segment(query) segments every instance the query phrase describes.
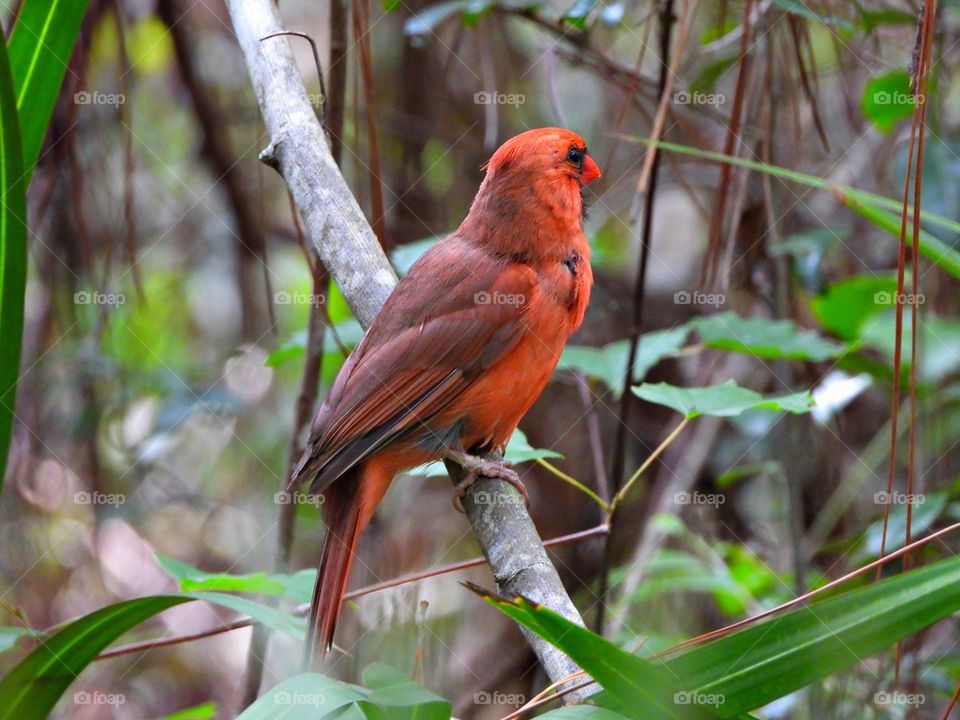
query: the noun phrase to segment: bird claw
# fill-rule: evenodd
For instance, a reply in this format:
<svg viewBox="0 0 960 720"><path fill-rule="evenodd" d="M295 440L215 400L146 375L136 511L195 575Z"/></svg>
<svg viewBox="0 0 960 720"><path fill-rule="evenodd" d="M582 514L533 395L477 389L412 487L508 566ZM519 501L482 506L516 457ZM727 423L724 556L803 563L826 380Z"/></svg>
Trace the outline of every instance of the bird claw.
<svg viewBox="0 0 960 720"><path fill-rule="evenodd" d="M473 485L480 476L500 479L512 485L522 495L526 507L529 508L530 502L529 495L512 463L502 460L490 460L466 454L452 458L465 469L464 478L456 486L452 502L455 509L461 513L465 512L462 502L468 488Z"/></svg>

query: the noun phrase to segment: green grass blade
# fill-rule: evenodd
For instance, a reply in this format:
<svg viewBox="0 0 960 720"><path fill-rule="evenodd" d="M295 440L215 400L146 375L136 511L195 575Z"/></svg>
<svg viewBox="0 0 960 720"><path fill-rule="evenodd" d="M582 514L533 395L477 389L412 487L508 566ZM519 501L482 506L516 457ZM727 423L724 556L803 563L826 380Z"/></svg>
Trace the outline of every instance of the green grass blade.
<svg viewBox="0 0 960 720"><path fill-rule="evenodd" d="M5 46L0 42L0 196L2 203L0 210L0 490L3 482L12 429L23 328L24 296L27 270L26 249L26 220L25 195L26 182L23 176L23 157L18 114L16 109L10 65Z"/></svg>
<svg viewBox="0 0 960 720"><path fill-rule="evenodd" d="M89 0L24 0L8 42L10 64L15 88L16 106L20 114L23 130L23 154L25 169L29 177L35 166L80 27Z"/></svg>
<svg viewBox="0 0 960 720"><path fill-rule="evenodd" d="M656 146L663 150L753 170L835 194L840 201L885 229L890 229L883 224L877 223L876 216L870 217L860 209L864 206L887 209L899 214L903 212L903 203L897 200L844 185L831 182L822 178L778 166L662 141L655 143L652 139L629 136L628 140ZM922 253L955 276L960 277L960 253L927 233L921 233L919 245ZM921 209L920 219L930 225L941 227L960 235L960 222ZM913 218L912 208L907 208L907 216ZM899 236L899 221L897 221L895 236Z"/></svg>

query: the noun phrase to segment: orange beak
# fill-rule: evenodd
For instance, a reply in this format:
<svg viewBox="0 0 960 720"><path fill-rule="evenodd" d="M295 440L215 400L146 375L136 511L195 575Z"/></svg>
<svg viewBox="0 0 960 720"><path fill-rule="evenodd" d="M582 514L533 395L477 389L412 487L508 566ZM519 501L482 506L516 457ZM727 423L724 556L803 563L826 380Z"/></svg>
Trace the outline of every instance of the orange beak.
<svg viewBox="0 0 960 720"><path fill-rule="evenodd" d="M596 179L600 178L602 174L598 166L590 155L585 155L583 161L583 167L581 172L580 181L582 186L585 186Z"/></svg>

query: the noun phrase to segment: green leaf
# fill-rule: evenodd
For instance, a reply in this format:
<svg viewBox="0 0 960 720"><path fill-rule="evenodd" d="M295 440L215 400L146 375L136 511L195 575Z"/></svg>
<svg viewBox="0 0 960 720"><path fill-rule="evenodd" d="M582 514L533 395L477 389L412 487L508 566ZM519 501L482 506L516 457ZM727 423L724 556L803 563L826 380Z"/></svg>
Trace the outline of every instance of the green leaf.
<svg viewBox="0 0 960 720"><path fill-rule="evenodd" d="M39 720L46 717L63 693L81 671L109 644L125 632L158 613L192 599L186 596L159 595L122 602L98 610L72 622L47 639L10 671L0 682L0 720Z"/></svg>
<svg viewBox="0 0 960 720"><path fill-rule="evenodd" d="M759 317L742 318L731 311L694 319L691 324L699 333L704 344L710 348L748 353L761 358L805 360L819 362L838 356L846 350L846 346L826 339L813 332L798 331L795 324L788 320L771 320Z"/></svg>
<svg viewBox="0 0 960 720"><path fill-rule="evenodd" d="M947 272L960 278L960 252L925 230L920 229L918 247L920 254ZM881 208L875 207L848 194L844 199L845 204L852 210L886 232L892 237L899 241L901 225L901 217ZM909 225L907 238L912 237Z"/></svg>
<svg viewBox="0 0 960 720"><path fill-rule="evenodd" d="M882 132L887 133L893 130L899 122L912 116L914 108L914 98L911 87L910 74L905 70L897 70L873 77L866 82L861 100L861 110L865 118L875 125Z"/></svg>
<svg viewBox="0 0 960 720"><path fill-rule="evenodd" d="M532 447L521 429L517 428L508 443L504 457L506 461L516 464L532 461L543 458L563 458L563 455L552 450Z"/></svg>
<svg viewBox="0 0 960 720"><path fill-rule="evenodd" d="M414 683L392 668L378 663L370 667L364 674L364 682L370 685L370 689L343 683L316 673L304 673L283 681L261 697L239 716L237 720L320 720L324 718L369 718L377 720L447 720L451 717L449 702Z"/></svg>
<svg viewBox="0 0 960 720"><path fill-rule="evenodd" d="M548 608L520 597L510 600L495 597L476 589L485 599L510 618L531 630L563 651L601 685L609 695L612 708L629 716L655 720L666 718L720 718L715 708L704 704L685 702L687 696L678 689L675 676L664 671L660 665L649 662L627 652L587 629L573 623Z"/></svg>
<svg viewBox="0 0 960 720"><path fill-rule="evenodd" d="M730 380L724 383L711 386L686 388L670 385L666 383L644 384L634 388L634 393L639 397L649 402L667 406L683 414L689 419L702 414L723 417L737 416L745 411L755 409L765 409L791 412L798 415L807 412L813 407L813 398L809 392L801 392L775 397L766 397L750 389L738 386L734 381Z"/></svg>
<svg viewBox="0 0 960 720"><path fill-rule="evenodd" d="M305 638L306 624L304 618L298 618L277 608L260 603L241 596L200 591L196 592L183 593L185 597L210 602L246 615L274 630L281 632L296 640L301 641Z"/></svg>
<svg viewBox="0 0 960 720"><path fill-rule="evenodd" d="M165 716L161 720L209 720L216 717L217 711L216 704L212 702L208 702Z"/></svg>
<svg viewBox="0 0 960 720"><path fill-rule="evenodd" d="M837 184L816 176L765 163L703 150L688 146L642 138L626 136L626 139L672 152L753 170L832 193L842 203L866 217L866 213L860 208L891 210L898 214L903 211L903 202L894 199L860 190L849 185ZM919 242L921 253L930 258L939 266L956 277L960 277L960 254L928 233L921 232ZM946 229L960 235L960 222L921 209L920 216L923 221ZM882 214L878 214L870 220L879 225ZM907 207L907 216L912 219L912 207Z"/></svg>
<svg viewBox="0 0 960 720"><path fill-rule="evenodd" d="M890 295L896 291L896 279L890 276L859 275L851 277L831 285L825 293L811 299L811 311L824 328L841 338L851 342L859 339L864 325L869 318L883 308L877 303L877 296Z"/></svg>
<svg viewBox="0 0 960 720"><path fill-rule="evenodd" d="M0 210L0 490L2 485L10 443L19 372L23 327L24 299L27 271L26 236L26 180L23 176L23 151L20 134L20 123L14 98L14 89L6 47L0 48L0 197L3 201ZM27 1L21 13L28 5L32 7L40 3Z"/></svg>
<svg viewBox="0 0 960 720"><path fill-rule="evenodd" d="M712 698L720 701L712 707L718 717L732 718L765 705L844 669L855 666L870 656L960 610L960 556L952 558L792 610L677 655L657 660L665 665L668 676L686 698ZM618 711L630 693L630 682L643 683L655 667L545 608L521 599L514 601L490 600L498 609L564 651L605 688L602 703ZM626 713L630 717L659 717L648 712L636 694Z"/></svg>
<svg viewBox="0 0 960 720"><path fill-rule="evenodd" d="M246 710L238 716L237 720L276 720L281 717L285 720L321 720L350 705L367 700L369 692L359 687L342 683L317 673L302 673L281 682L259 698Z"/></svg>
<svg viewBox="0 0 960 720"><path fill-rule="evenodd" d="M687 687L702 693L723 695L726 702L719 707L723 717L731 717L762 706L824 678L841 669L856 666L864 659L960 610L960 558L952 558L779 615L666 660L669 669L680 677ZM737 658L732 666L729 658Z"/></svg>
<svg viewBox="0 0 960 720"><path fill-rule="evenodd" d="M612 711L601 707L584 704L559 708L538 716L538 719L561 720L627 720L627 716Z"/></svg>
<svg viewBox="0 0 960 720"><path fill-rule="evenodd" d="M514 432L507 444L504 460L511 463L518 464L544 458L563 458L562 454L551 450L531 447L523 431L518 428ZM443 477L448 474L442 461L435 461L420 466L404 473L408 475L427 477Z"/></svg>
<svg viewBox="0 0 960 720"><path fill-rule="evenodd" d="M373 663L363 675L363 682L372 691L369 697L370 702L387 710L386 716L392 718L410 718L410 720L447 720L451 715L451 706L448 701L414 682L393 668L382 663Z"/></svg>
<svg viewBox="0 0 960 720"><path fill-rule="evenodd" d="M566 346L557 365L557 370L577 370L604 383L614 396L619 396L622 391L627 371L629 352L629 340L620 340L600 348L581 346ZM634 367L634 378L640 380L660 361L680 349L690 333L689 325L682 325L677 327L643 334L640 339L638 355Z"/></svg>
<svg viewBox="0 0 960 720"><path fill-rule="evenodd" d="M185 591L204 590L235 591L271 595L283 595L286 590L285 584L263 572L243 575L234 575L227 573L209 573L198 569L174 558L157 554L156 558L161 567L180 582L180 588Z"/></svg>
<svg viewBox="0 0 960 720"><path fill-rule="evenodd" d="M9 56L17 107L20 114L23 136L22 158L28 178L38 158L52 113L88 3L87 0L24 0L9 39Z"/></svg>

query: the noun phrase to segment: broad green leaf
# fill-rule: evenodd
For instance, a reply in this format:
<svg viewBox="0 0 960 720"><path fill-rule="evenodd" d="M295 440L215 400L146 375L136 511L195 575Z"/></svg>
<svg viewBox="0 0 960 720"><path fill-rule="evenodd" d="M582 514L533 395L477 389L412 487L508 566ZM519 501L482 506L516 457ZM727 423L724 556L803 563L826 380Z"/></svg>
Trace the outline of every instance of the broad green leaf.
<svg viewBox="0 0 960 720"><path fill-rule="evenodd" d="M759 317L743 318L732 312L726 312L694 319L691 324L699 333L704 344L710 348L748 353L761 358L806 360L820 362L837 356L845 352L846 346L826 339L813 332L798 331L795 324L788 320L771 320Z"/></svg>
<svg viewBox="0 0 960 720"><path fill-rule="evenodd" d="M274 630L280 631L292 638L300 641L304 639L306 628L305 620L294 616L277 608L260 603L241 596L212 592L196 591L183 594L188 598L210 602L246 615Z"/></svg>
<svg viewBox="0 0 960 720"><path fill-rule="evenodd" d="M845 668L854 667L870 656L960 610L960 558L951 558L780 615L666 660L669 669L683 679L685 686L702 693L723 695L726 702L719 707L723 717L731 717L762 706Z"/></svg>
<svg viewBox="0 0 960 720"><path fill-rule="evenodd" d="M227 573L210 573L198 569L174 558L156 554L157 561L167 572L180 582L180 589L185 591L208 590L246 592L267 595L283 595L287 587L278 580L269 576L264 572L241 575L235 575Z"/></svg>
<svg viewBox="0 0 960 720"><path fill-rule="evenodd" d="M661 664L650 662L629 653L587 629L573 623L551 610L520 597L510 600L481 593L493 605L510 618L523 625L563 651L603 687L609 697L612 709L630 716L654 720L665 718L688 718L692 719L721 717L716 708L705 703L687 702L688 695L679 689L676 676L664 670Z"/></svg>
<svg viewBox="0 0 960 720"><path fill-rule="evenodd" d="M800 392L786 395L766 397L750 389L738 386L734 381L730 380L724 383L712 386L687 388L670 385L666 383L644 384L634 389L634 393L639 397L649 402L667 406L691 418L701 415L710 415L724 417L738 416L745 411L755 409L765 409L791 412L797 414L808 412L813 407L813 400L810 392Z"/></svg>
<svg viewBox="0 0 960 720"><path fill-rule="evenodd" d="M369 718L377 720L447 720L451 717L449 702L414 683L392 668L376 663L364 673L364 682L371 687L366 688L339 682L317 673L304 673L283 681L261 697L239 716L237 720L320 720L324 718Z"/></svg>
<svg viewBox="0 0 960 720"><path fill-rule="evenodd" d="M76 677L104 648L121 635L142 622L167 609L190 600L187 596L159 595L122 602L98 610L70 623L47 639L10 671L0 682L0 720L39 720L46 717L63 693Z"/></svg>
<svg viewBox="0 0 960 720"><path fill-rule="evenodd" d="M5 45L0 50L0 198L2 202L0 209L0 490L2 486L11 436L19 370L23 328L24 299L27 271L26 236L26 180L23 176L23 150L11 71ZM28 1L23 6L35 6L41 3Z"/></svg>
<svg viewBox="0 0 960 720"><path fill-rule="evenodd" d="M531 446L524 432L518 428L511 437L508 442L505 454L504 459L511 463L518 464L535 460L542 458L563 458L563 455L555 451Z"/></svg>
<svg viewBox="0 0 960 720"><path fill-rule="evenodd" d="M627 716L612 711L598 706L582 704L559 708L538 716L538 719L561 720L628 720Z"/></svg>
<svg viewBox="0 0 960 720"><path fill-rule="evenodd" d="M382 663L374 663L363 673L363 684L371 690L369 702L386 709L386 715L391 718L408 718L412 720L448 720L451 715L451 706L448 701L417 684L393 668Z"/></svg>
<svg viewBox="0 0 960 720"><path fill-rule="evenodd" d="M566 346L557 365L557 370L577 370L604 383L614 396L619 396L623 389L627 368L629 352L629 340L620 340L600 348L581 346ZM634 378L639 380L645 377L649 370L663 359L679 350L688 337L690 329L686 324L677 327L643 334L640 339L638 354L634 367Z"/></svg>
<svg viewBox="0 0 960 720"><path fill-rule="evenodd" d="M88 3L87 0L24 0L9 39L9 56L17 107L23 128L22 149L23 164L28 178L37 160L52 113Z"/></svg>
<svg viewBox="0 0 960 720"><path fill-rule="evenodd" d="M350 705L367 700L370 692L357 686L345 684L317 673L302 673L281 682L259 698L248 708L238 716L237 720L318 720L328 717Z"/></svg>
<svg viewBox="0 0 960 720"><path fill-rule="evenodd" d="M869 275L860 275L851 277L831 285L825 293L811 299L811 310L823 328L848 341L859 340L864 323L884 306L877 301L890 296L896 291L896 279L889 276L878 277Z"/></svg>
<svg viewBox="0 0 960 720"><path fill-rule="evenodd" d="M893 130L899 122L912 116L914 108L914 97L912 92L910 74L905 70L898 70L872 77L866 82L861 100L861 110L865 118L875 125L878 129L885 133Z"/></svg>

